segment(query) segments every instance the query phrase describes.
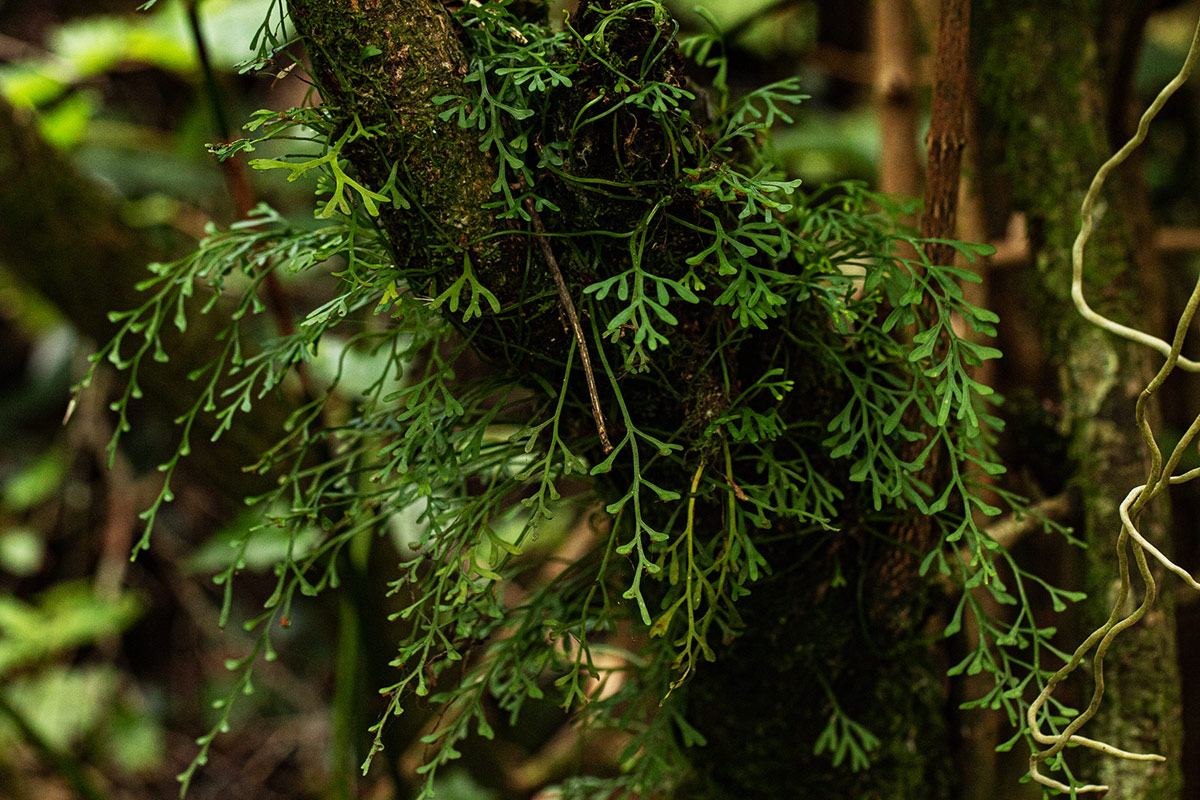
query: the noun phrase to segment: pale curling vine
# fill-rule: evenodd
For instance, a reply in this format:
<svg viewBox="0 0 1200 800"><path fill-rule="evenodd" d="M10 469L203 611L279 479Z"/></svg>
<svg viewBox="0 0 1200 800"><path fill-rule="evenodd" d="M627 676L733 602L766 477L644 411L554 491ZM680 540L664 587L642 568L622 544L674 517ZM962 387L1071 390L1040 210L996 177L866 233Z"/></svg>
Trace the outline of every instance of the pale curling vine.
<svg viewBox="0 0 1200 800"><path fill-rule="evenodd" d="M1165 462L1147 420L1147 404L1175 368L1200 372L1200 363L1180 356L1183 342L1200 303L1200 282L1195 286L1180 318L1171 343L1106 318L1089 307L1083 294L1083 252L1093 228L1093 209L1108 174L1119 165L1145 140L1152 120L1175 91L1186 82L1200 57L1200 25L1198 21L1185 62L1175 77L1163 89L1142 116L1135 135L1098 169L1080 208L1081 227L1072 249L1072 299L1082 317L1111 333L1149 347L1166 356L1165 362L1137 399L1135 418L1141 438L1152 456L1146 482L1130 491L1119 507L1122 528L1117 539L1120 588L1108 619L1077 648L1068 662L1052 676L1027 711L1027 724L1036 742L1050 747L1030 754L1030 776L1040 784L1070 795L1108 791L1108 785L1098 784L1071 786L1040 773L1040 765L1057 757L1070 744L1088 747L1109 755L1132 760L1163 761L1162 755L1134 753L1080 735L1076 732L1096 714L1104 693L1103 660L1114 637L1142 619L1157 599L1157 586L1145 556L1152 556L1198 591L1200 584L1142 536L1135 525L1143 509L1170 485L1187 482L1200 475L1200 468L1172 476L1184 452L1200 430L1200 415L1193 421ZM1087 708L1056 734L1043 733L1038 722L1041 711L1056 687L1076 669L1094 646L1093 667L1096 685ZM1125 617L1122 611L1131 590L1128 551L1130 539L1138 546L1132 548L1134 560L1147 589L1140 605Z"/></svg>

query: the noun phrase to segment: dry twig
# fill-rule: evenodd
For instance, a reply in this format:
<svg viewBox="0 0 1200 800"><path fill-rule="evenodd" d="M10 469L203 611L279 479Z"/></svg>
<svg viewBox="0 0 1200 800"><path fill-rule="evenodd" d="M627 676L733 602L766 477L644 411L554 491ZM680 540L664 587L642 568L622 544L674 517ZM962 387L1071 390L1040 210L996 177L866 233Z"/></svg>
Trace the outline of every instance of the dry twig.
<svg viewBox="0 0 1200 800"><path fill-rule="evenodd" d="M609 438L600 404L588 346L572 300L552 250L546 237L546 232L541 220L532 202L526 199L525 206L531 218L537 236L537 240L553 276L558 292L560 303L576 339L585 373L593 414L602 446L606 454L614 450Z"/></svg>

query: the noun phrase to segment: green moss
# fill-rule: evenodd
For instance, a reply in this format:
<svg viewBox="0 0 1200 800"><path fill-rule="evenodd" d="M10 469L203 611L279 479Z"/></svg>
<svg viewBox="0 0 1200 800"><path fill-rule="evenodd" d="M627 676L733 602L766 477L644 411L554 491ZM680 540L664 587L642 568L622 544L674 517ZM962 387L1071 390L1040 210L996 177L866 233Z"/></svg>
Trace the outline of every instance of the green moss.
<svg viewBox="0 0 1200 800"><path fill-rule="evenodd" d="M482 206L491 199L492 171L487 159L479 158L477 136L437 117L443 108L432 101L438 96L467 94L460 80L466 73L466 58L441 4L424 2L385 2L368 9L325 0L295 0L290 4L293 18L305 38L326 104L334 107L347 125L353 116L365 127L379 126L379 138L362 143L352 159L359 170L375 187L385 184L393 165L399 165L404 186L425 215L393 209L381 216L391 242L403 261L427 259L430 253L482 240L494 229L494 219ZM495 259L495 246L486 246L477 259L483 272ZM461 258L447 257L446 264L461 263ZM494 290L503 290L507 281L499 280Z"/></svg>

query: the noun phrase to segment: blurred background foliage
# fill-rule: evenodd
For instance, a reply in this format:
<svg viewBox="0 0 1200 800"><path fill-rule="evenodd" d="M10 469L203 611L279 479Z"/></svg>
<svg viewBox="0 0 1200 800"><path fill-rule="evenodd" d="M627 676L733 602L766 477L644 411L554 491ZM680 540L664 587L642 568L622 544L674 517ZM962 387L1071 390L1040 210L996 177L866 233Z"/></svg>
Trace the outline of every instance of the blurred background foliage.
<svg viewBox="0 0 1200 800"><path fill-rule="evenodd" d="M111 471L104 450L113 426L100 390L62 426L69 391L94 343L80 336L54 306L6 271L0 254L0 797L174 797L176 775L195 755L194 738L213 722L211 703L229 689L226 661L244 656L249 644L236 625L216 625L222 589L208 579L227 564L229 543L251 520L195 473L162 516L153 547L135 562L127 560L142 510L156 491L156 465L174 438L170 416L146 402ZM229 183L205 146L219 137L221 114L236 128L260 107L280 110L304 103L308 87L299 73L249 73L240 65L271 0L162 0L145 13L131 0L0 0L0 93L86 176L119 198L123 224L145 232L168 254L185 252L209 223L228 224L238 216ZM775 146L790 172L811 184L849 178L878 183L883 151L867 0L702 0L670 3L686 32L707 29L706 15L727 33L734 91L799 74L811 98L791 125L777 131ZM389 782L339 773L330 743L346 719L361 733L376 714L364 701L378 684L367 671L357 699L336 696L334 672L347 647L371 648L339 639L335 598L296 605L278 657L263 668L255 693L236 709L230 734L219 739L192 790L192 797L387 797ZM583 761L612 765L612 748L565 738L563 714L549 707L526 715L523 730L502 734L489 753L468 753L464 769L445 778L439 798L527 797ZM1144 164L1159 222L1187 231L1200 223L1200 97L1194 84L1166 109L1150 142ZM1136 80L1141 93L1151 95L1178 68L1198 6L1189 2L1152 18ZM240 620L252 615L273 582L264 572L288 542L265 535L256 537L235 597ZM917 152L927 123L929 35L937 4L918 0L912 6L915 28ZM311 186L250 173L251 193L298 221L311 219ZM1168 268L1193 275L1200 266L1194 249L1178 248ZM295 282L288 287L299 306L320 302L320 285ZM190 14L196 14L215 81L207 84ZM1176 500L1181 529L1196 521L1194 497ZM381 366L361 358L348 362L364 386ZM1179 536L1182 564L1200 548L1194 535ZM336 348L325 348L313 368L318 373L337 361ZM355 713L330 714L337 702L356 704ZM1182 609L1180 624L1196 626L1195 611ZM387 652L386 630L370 632ZM1181 637L1184 658L1198 658ZM256 156L276 157L266 144Z"/></svg>

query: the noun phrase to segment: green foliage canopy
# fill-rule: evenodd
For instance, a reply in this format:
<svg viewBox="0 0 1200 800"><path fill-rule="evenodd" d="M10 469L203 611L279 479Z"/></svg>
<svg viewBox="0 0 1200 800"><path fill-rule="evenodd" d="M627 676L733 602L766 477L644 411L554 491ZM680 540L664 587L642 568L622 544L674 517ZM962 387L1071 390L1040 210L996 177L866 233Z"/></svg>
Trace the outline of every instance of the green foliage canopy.
<svg viewBox="0 0 1200 800"><path fill-rule="evenodd" d="M257 136L214 148L221 158L252 152L261 141L296 137L319 144L318 154L250 162L298 181L316 175L317 225L295 225L264 205L178 262L153 266L142 307L112 314L121 332L93 358L129 372L116 436L128 429L126 406L141 394L136 375L143 358L169 359L160 342L165 328L186 329L189 313L227 313L222 356L192 372L198 391L157 502L146 513L145 548L198 414L217 414L220 435L266 393L284 391L324 347L373 356L382 367L348 414L335 412L341 371L299 405L277 443L251 469L281 476L275 491L249 500L262 511L258 529L282 528L296 544L276 565L278 584L261 615L245 624L261 636L254 652L234 664L244 691L257 655L272 656L270 622L287 618L293 599L338 586L341 555L356 538L382 535L407 510L414 556L397 563L398 643L387 716L400 713L413 694L445 707L439 728L431 734L426 789L469 732L492 736L484 701L490 697L515 721L527 701L550 690L593 725L616 725L633 735L618 783L634 791L656 790L679 779L683 747L702 744L675 691L741 629L737 602L773 569L763 544L777 538L836 537L852 526L885 533L913 513L933 518L940 541L923 556L922 574L936 569L964 589L946 634L959 632L967 611L977 618L980 642L950 674L991 672L995 688L972 704L1005 709L1020 738L1030 685L1043 686L1052 630L1034 622L1028 592L1036 584L1059 606L1076 595L1053 588L1016 564L978 525L1002 509L983 498L984 482L1004 471L993 450L996 397L971 371L1000 352L978 341L994 334L995 315L966 301L959 284L977 276L924 258L924 242L898 220L915 209L850 183L806 189L775 165L768 131L805 99L792 79L731 98L719 35L678 40L676 24L657 1L596 5L558 30L502 1L467 5L453 17L468 67L459 92L434 96L431 121L478 137L477 158L490 165L489 232L446 225L411 160L389 159L390 143L415 125L329 91L322 106L260 113L248 127ZM288 335L263 338L259 289L268 274L327 269L336 292ZM540 537L550 520L599 505L604 511L593 549L541 583L528 577L553 551ZM856 769L868 766L877 737L845 714L830 690L830 722L813 747ZM582 320L578 338L563 330L563 309L532 240L544 235ZM292 34L279 7L258 36L259 64L277 57ZM252 528L217 579L226 589L224 621ZM971 588L1018 609L1010 623L989 619ZM383 42L363 42L354 71L390 56ZM651 637L640 653L626 652L617 631L628 626ZM308 41L317 79L335 71L313 35ZM688 60L716 76L709 91L685 78ZM232 693L184 783L227 721ZM584 389L585 355L596 354L596 388ZM944 464L945 481L926 480L930 460ZM1009 508L1023 508L1023 500L987 486ZM987 248L952 242L969 261ZM483 354L488 370L465 367L470 352ZM606 417L615 432L609 449L598 432ZM1064 709L1051 703L1044 716L1052 727ZM600 690L617 671L625 676L611 693ZM579 792L612 788L581 780Z"/></svg>

